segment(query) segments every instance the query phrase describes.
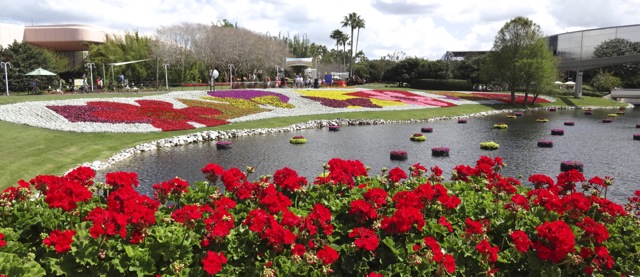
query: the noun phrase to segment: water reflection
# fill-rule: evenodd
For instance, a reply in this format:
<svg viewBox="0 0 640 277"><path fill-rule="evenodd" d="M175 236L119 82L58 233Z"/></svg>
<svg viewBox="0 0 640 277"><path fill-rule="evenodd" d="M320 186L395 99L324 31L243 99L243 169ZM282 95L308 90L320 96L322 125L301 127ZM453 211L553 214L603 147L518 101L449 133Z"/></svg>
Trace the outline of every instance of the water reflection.
<svg viewBox="0 0 640 277"><path fill-rule="evenodd" d="M507 176L524 176L523 183L527 183L526 177L535 173L542 173L555 177L560 171L560 163L564 160L577 160L584 163L585 178L611 176L617 180L609 192L610 199L623 203L640 185L640 177L635 172L640 166L640 141L633 141L633 134L640 133L635 127L640 121L640 109L628 110L608 125L601 121L613 110L595 110L592 115L585 115L583 110L553 111L528 111L521 117L510 119L503 114L469 119L467 124L460 124L453 120L426 123L343 127L337 132L330 132L326 129L305 130L293 133L283 133L234 139L232 149L216 150L215 143L203 143L146 152L116 165L107 171L138 171L142 191L150 195L152 185L178 176L192 182L205 180L200 170L208 162L218 163L225 168L253 166L257 169L252 181L261 175L272 174L278 169L288 166L311 180L322 171L322 164L335 157L345 159L358 159L372 168L371 174L378 174L382 167L392 168L398 166L405 169L418 162L428 168L437 165L447 173L459 164L473 164L482 155L502 157L508 165L503 174ZM433 133L427 133L427 142L412 142L408 138L425 126L433 127ZM431 156L431 147L445 146L450 148L450 157L438 158ZM409 153L407 161L391 161L388 153L393 150L403 150ZM493 152L479 149L479 143L491 140L499 143L501 147ZM302 145L290 145L289 138L295 135L304 135L309 143ZM537 148L537 140L550 139L554 144L554 148ZM492 129L493 124L504 121L509 126L506 130ZM565 129L564 136L550 136L553 128ZM536 123L538 116L550 119L548 123ZM574 121L576 126L563 126L564 121ZM100 179L105 172L99 172Z"/></svg>

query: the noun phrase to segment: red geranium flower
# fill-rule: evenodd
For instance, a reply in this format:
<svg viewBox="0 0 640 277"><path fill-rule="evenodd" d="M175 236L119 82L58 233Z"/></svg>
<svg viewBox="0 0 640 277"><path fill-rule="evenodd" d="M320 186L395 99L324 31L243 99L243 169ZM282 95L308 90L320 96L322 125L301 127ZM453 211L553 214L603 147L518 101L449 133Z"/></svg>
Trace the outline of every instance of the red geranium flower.
<svg viewBox="0 0 640 277"><path fill-rule="evenodd" d="M485 239L484 238L481 242L476 245L476 249L484 256L488 259L489 262L494 263L498 260L498 256L497 254L499 251L499 247L495 246L491 246L491 244Z"/></svg>
<svg viewBox="0 0 640 277"><path fill-rule="evenodd" d="M455 271L456 266L454 257L453 256L449 254L445 254L444 256L444 260L443 264L446 270L449 274L453 274Z"/></svg>
<svg viewBox="0 0 640 277"><path fill-rule="evenodd" d="M514 230L510 235L511 238L516 248L519 252L525 253L528 251L529 247L533 246L533 244L526 233L524 231L520 230Z"/></svg>
<svg viewBox="0 0 640 277"><path fill-rule="evenodd" d="M560 220L561 221L545 222L536 228L539 240L534 242L534 247L538 253L538 257L543 260L548 260L554 263L559 263L570 253L574 252L575 240L575 236L568 224Z"/></svg>
<svg viewBox="0 0 640 277"><path fill-rule="evenodd" d="M391 182L396 183L403 179L407 178L407 176L405 172L401 169L399 167L395 167L389 171L389 177L388 177Z"/></svg>
<svg viewBox="0 0 640 277"><path fill-rule="evenodd" d="M128 186L129 187L136 187L139 185L138 176L137 172L110 172L105 175L106 183L111 186L115 189Z"/></svg>
<svg viewBox="0 0 640 277"><path fill-rule="evenodd" d="M603 243L603 242L609 238L609 234L607 229L605 225L595 221L590 217L586 216L582 221L577 223L577 227L578 226L585 231L584 236L589 239L593 240L599 244Z"/></svg>
<svg viewBox="0 0 640 277"><path fill-rule="evenodd" d="M466 235L483 234L487 232L488 231L489 221L486 219L481 219L477 221L475 221L469 218L466 218L465 222L466 228L465 226L465 231Z"/></svg>
<svg viewBox="0 0 640 277"><path fill-rule="evenodd" d="M306 251L306 247L304 245L300 244L295 244L292 249L292 254L295 255L300 256L300 257L304 255Z"/></svg>
<svg viewBox="0 0 640 277"><path fill-rule="evenodd" d="M446 228L449 232L453 232L452 224L445 218L447 217L441 216L439 217L438 223Z"/></svg>
<svg viewBox="0 0 640 277"><path fill-rule="evenodd" d="M303 186L307 185L308 181L305 177L298 176L298 173L294 170L288 167L280 169L275 172L273 178L275 185L282 188L282 189L291 191L298 190Z"/></svg>
<svg viewBox="0 0 640 277"><path fill-rule="evenodd" d="M204 259L200 260L203 265L203 269L208 273L212 275L217 273L222 270L222 266L227 263L227 259L223 253L219 252L207 251L207 254Z"/></svg>
<svg viewBox="0 0 640 277"><path fill-rule="evenodd" d="M375 219L377 217L377 213L376 209L367 202L361 199L357 199L350 203L350 207L349 214L354 215L356 220L360 222L365 222L369 220Z"/></svg>
<svg viewBox="0 0 640 277"><path fill-rule="evenodd" d="M376 208L379 208L387 204L386 199L388 195L386 191L384 189L380 188L374 188L369 190L364 194L364 199L369 202L375 204Z"/></svg>
<svg viewBox="0 0 640 277"><path fill-rule="evenodd" d="M57 253L65 253L71 250L71 244L73 241L73 237L77 231L73 230L68 230L62 231L58 230L54 230L50 232L48 237L43 240L44 244L50 247L54 247Z"/></svg>
<svg viewBox="0 0 640 277"><path fill-rule="evenodd" d="M367 228L357 227L352 230L349 234L349 238L355 238L355 244L358 248L363 249L370 251L375 251L379 244L379 238L373 230Z"/></svg>
<svg viewBox="0 0 640 277"><path fill-rule="evenodd" d="M336 261L339 257L339 253L334 249L328 245L325 245L322 249L318 250L317 255L316 253L317 258L323 262L323 264L331 264Z"/></svg>
<svg viewBox="0 0 640 277"><path fill-rule="evenodd" d="M4 241L4 236L6 236L2 233L0 233L0 247L2 247L6 246L6 241Z"/></svg>

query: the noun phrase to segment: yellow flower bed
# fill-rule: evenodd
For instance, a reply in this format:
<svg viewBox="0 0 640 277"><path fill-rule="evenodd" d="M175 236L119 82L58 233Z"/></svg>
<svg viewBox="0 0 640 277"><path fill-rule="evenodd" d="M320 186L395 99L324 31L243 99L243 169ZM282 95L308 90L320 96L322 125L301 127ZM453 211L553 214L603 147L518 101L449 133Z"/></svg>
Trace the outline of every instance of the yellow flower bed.
<svg viewBox="0 0 640 277"><path fill-rule="evenodd" d="M280 99L279 97L271 95L267 96L265 96L253 98L252 101L259 104L263 105L267 105L275 107L293 109L291 108L295 108L295 105L287 103L283 103Z"/></svg>
<svg viewBox="0 0 640 277"><path fill-rule="evenodd" d="M323 98L339 100L343 100L356 98L360 98L360 97L348 95L346 94L355 92L357 91L352 90L333 90L329 91L307 90L295 90L295 92L299 93L304 96L316 97ZM407 104L397 101L384 100L373 98L368 98L373 104L384 107L395 106L403 106ZM363 107L357 106L350 106L346 108L361 108Z"/></svg>
<svg viewBox="0 0 640 277"><path fill-rule="evenodd" d="M202 99L215 101L227 103L235 107L242 108L257 108L259 107L258 103L248 100L236 98L224 98L208 96L201 96Z"/></svg>

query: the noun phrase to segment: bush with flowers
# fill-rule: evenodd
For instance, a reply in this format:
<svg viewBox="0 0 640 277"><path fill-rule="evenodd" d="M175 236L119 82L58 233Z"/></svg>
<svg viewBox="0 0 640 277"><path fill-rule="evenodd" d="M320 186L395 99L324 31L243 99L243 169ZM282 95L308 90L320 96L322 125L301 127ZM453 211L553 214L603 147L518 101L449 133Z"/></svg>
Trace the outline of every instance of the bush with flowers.
<svg viewBox="0 0 640 277"><path fill-rule="evenodd" d="M420 133L415 133L410 137L410 141L422 142L426 141L426 136L424 134Z"/></svg>
<svg viewBox="0 0 640 277"><path fill-rule="evenodd" d="M244 171L208 163L202 170L207 181L190 184L179 177L153 185L153 197L137 192L138 176L131 172L110 172L103 183L94 181L95 172L86 167L80 167L63 176L39 176L4 190L0 196L0 273L9 276L208 276L468 276L491 275L516 276L578 276L585 275L612 276L640 274L640 220L640 190L623 206L606 199L607 188L614 184L611 177L586 179L582 173L574 170L560 173L556 179L538 174L529 177L526 186L517 179L500 175L503 159L483 156L473 165L457 165L447 181L437 165L429 169L418 163L405 170L398 167L373 175L360 161L332 159L324 166L325 172L311 182L287 167L250 182L251 167Z"/></svg>
<svg viewBox="0 0 640 277"><path fill-rule="evenodd" d="M493 128L498 129L507 129L508 127L509 126L505 123L501 122L499 123L497 123L493 125Z"/></svg>
<svg viewBox="0 0 640 277"><path fill-rule="evenodd" d="M499 148L499 144L493 141L488 141L486 142L481 142L480 144L480 148L484 150L495 150Z"/></svg>
<svg viewBox="0 0 640 277"><path fill-rule="evenodd" d="M307 140L304 136L295 136L291 138L290 141L291 144L304 144L308 141Z"/></svg>
<svg viewBox="0 0 640 277"><path fill-rule="evenodd" d="M406 151L398 150L394 150L390 152L390 159L392 160L403 161L407 159L408 158L408 154Z"/></svg>

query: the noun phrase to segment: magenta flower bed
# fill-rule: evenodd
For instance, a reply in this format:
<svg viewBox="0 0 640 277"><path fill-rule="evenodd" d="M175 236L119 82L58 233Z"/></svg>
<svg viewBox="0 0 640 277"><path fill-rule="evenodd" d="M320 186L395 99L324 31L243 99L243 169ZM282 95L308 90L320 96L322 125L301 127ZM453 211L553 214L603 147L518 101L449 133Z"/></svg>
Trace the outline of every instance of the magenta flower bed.
<svg viewBox="0 0 640 277"><path fill-rule="evenodd" d="M548 109L550 110L549 111L553 112L557 111L557 108L556 107L552 107Z"/></svg>
<svg viewBox="0 0 640 277"><path fill-rule="evenodd" d="M394 101L404 103L409 105L426 106L449 107L455 106L455 104L450 103L433 98L429 97L422 96L409 92L405 91L387 90L369 90L365 91L359 91L347 94L347 95L361 97L367 99L371 98L390 101Z"/></svg>
<svg viewBox="0 0 640 277"><path fill-rule="evenodd" d="M343 100L332 99L320 97L306 96L301 97L319 102L321 105L333 108L346 108L350 106L357 106L369 108L383 108L380 106L372 103L370 99L362 98L355 98Z"/></svg>
<svg viewBox="0 0 640 277"><path fill-rule="evenodd" d="M281 102L285 103L289 102L290 98L282 94L268 91L256 90L245 90L240 89L236 90L221 90L214 92L208 92L208 95L215 97L226 98L236 98L241 99L250 100L254 98L266 96L275 96L280 98Z"/></svg>
<svg viewBox="0 0 640 277"><path fill-rule="evenodd" d="M636 124L636 128L640 128L640 124Z"/></svg>

